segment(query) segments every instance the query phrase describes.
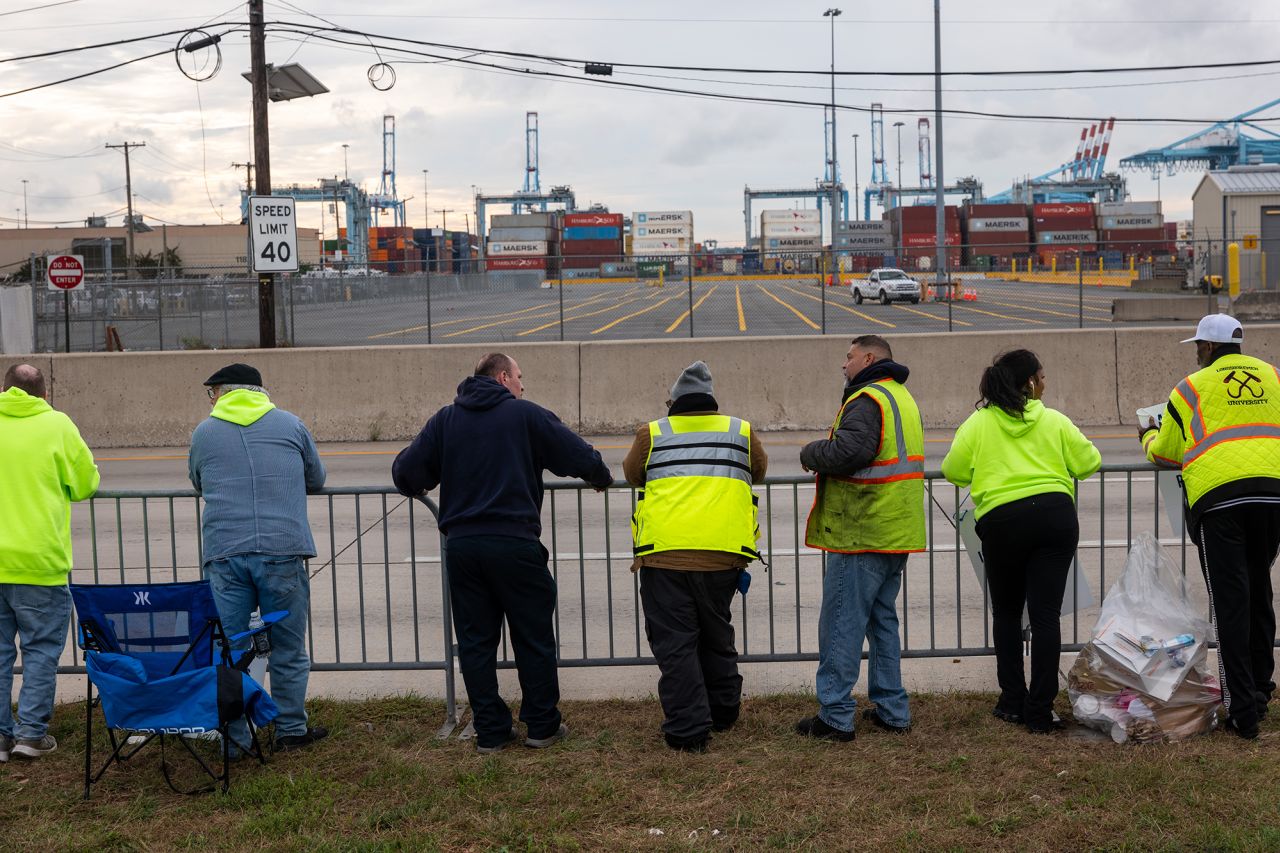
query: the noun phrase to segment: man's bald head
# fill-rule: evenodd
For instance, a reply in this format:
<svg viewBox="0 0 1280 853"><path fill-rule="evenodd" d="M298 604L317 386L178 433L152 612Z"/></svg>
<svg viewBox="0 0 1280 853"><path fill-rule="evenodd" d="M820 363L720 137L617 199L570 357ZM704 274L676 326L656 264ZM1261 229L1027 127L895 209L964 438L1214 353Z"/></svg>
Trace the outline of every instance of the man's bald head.
<svg viewBox="0 0 1280 853"><path fill-rule="evenodd" d="M3 382L3 391L16 387L33 397L46 398L46 383L42 372L37 368L28 364L16 364L10 366L5 372Z"/></svg>

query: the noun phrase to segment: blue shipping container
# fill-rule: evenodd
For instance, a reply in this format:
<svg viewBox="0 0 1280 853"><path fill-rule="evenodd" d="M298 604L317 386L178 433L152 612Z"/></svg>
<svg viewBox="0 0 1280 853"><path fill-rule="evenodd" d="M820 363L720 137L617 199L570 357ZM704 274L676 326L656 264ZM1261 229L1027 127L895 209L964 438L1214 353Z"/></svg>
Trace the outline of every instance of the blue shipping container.
<svg viewBox="0 0 1280 853"><path fill-rule="evenodd" d="M582 240L616 240L621 238L621 229L617 227L603 226L572 226L564 229L564 239L569 241Z"/></svg>

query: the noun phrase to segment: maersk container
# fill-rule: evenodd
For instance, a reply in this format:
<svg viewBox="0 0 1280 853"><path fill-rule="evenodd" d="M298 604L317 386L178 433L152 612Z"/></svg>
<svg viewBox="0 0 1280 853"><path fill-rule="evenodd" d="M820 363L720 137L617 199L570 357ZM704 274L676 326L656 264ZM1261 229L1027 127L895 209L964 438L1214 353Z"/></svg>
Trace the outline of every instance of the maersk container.
<svg viewBox="0 0 1280 853"><path fill-rule="evenodd" d="M820 213L816 210L766 210L761 212L761 225L767 224L799 222L816 223L821 222Z"/></svg>
<svg viewBox="0 0 1280 853"><path fill-rule="evenodd" d="M508 255L513 256L547 256L549 252L549 244L545 241L532 240L528 241L492 241L488 243L486 254L492 256Z"/></svg>
<svg viewBox="0 0 1280 853"><path fill-rule="evenodd" d="M1138 230L1163 229L1163 217L1158 213L1153 214L1118 214L1099 217L1099 225L1102 230Z"/></svg>
<svg viewBox="0 0 1280 853"><path fill-rule="evenodd" d="M971 217L967 221L967 226L970 233L985 232L1016 232L1025 234L1029 229L1030 222L1027 217Z"/></svg>
<svg viewBox="0 0 1280 853"><path fill-rule="evenodd" d="M564 241L576 241L621 240L621 228L617 226L567 226L563 232Z"/></svg>
<svg viewBox="0 0 1280 853"><path fill-rule="evenodd" d="M524 214L498 214L492 216L490 222L491 228L522 228L531 227L552 228L556 227L556 213L526 213Z"/></svg>
<svg viewBox="0 0 1280 853"><path fill-rule="evenodd" d="M1098 205L1097 214L1099 218L1137 216L1161 216L1161 201L1150 201L1148 202L1105 202Z"/></svg>
<svg viewBox="0 0 1280 853"><path fill-rule="evenodd" d="M671 223L654 223L638 226L633 223L632 232L633 236L639 238L679 238L692 239L693 232L691 224Z"/></svg>
<svg viewBox="0 0 1280 853"><path fill-rule="evenodd" d="M1043 245L1055 245L1059 244L1074 245L1096 244L1097 236L1097 231L1080 229L1078 230L1044 231L1037 232L1037 243Z"/></svg>
<svg viewBox="0 0 1280 853"><path fill-rule="evenodd" d="M633 213L633 227L651 225L686 225L692 227L693 223L693 215L691 211L645 211Z"/></svg>

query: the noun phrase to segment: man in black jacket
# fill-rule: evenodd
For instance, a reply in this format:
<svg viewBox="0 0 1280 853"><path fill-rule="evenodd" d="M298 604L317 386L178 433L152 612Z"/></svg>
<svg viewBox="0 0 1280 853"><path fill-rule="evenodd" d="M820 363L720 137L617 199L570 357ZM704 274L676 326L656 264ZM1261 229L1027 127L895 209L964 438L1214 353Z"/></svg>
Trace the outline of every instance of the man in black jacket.
<svg viewBox="0 0 1280 853"><path fill-rule="evenodd" d="M557 707L559 696L553 617L557 589L548 569L548 553L541 543L542 470L582 479L602 492L613 480L599 453L560 422L555 414L523 398L522 372L515 360L499 352L482 357L473 374L460 384L455 402L436 413L393 463L393 482L402 495L415 496L441 486L439 528L447 538L447 571L461 670L473 713L478 752L496 752L520 739L509 710L499 693L495 659L504 616L508 623L522 694L520 718L527 728L526 747L549 747L568 734Z"/></svg>

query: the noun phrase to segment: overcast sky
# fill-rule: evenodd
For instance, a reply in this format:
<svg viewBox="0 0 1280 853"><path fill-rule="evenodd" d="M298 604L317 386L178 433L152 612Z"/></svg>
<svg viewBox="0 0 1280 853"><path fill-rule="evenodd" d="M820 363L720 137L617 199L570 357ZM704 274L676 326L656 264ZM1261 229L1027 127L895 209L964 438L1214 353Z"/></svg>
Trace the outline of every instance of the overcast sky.
<svg viewBox="0 0 1280 853"><path fill-rule="evenodd" d="M351 178L376 191L382 166L382 116L396 116L398 191L409 204L409 225L423 225L423 169L428 169L430 220L461 227L474 185L491 194L519 189L523 180L525 111L540 113L542 186L571 184L581 207L598 201L617 211L692 209L697 239L742 242L742 187L811 186L824 164L822 107L735 103L586 84L580 66L559 67L481 54L474 61L560 71L574 81L553 81L450 63L414 64L385 51L398 80L388 92L371 88L366 71L380 59L369 45L350 47L268 31L268 62L299 61L331 90L328 94L270 106L273 184L310 183L342 173L345 142ZM131 161L138 212L172 224L236 221L244 172L229 165L252 159L247 39L237 33L223 40L221 72L200 85L181 75L172 52L85 79L0 99L0 228L12 228L23 206L23 179L27 180L29 223L77 223L90 214L110 214L115 225L125 204L123 156L104 143L146 142ZM669 65L826 70L831 58L825 3L574 0L447 3L404 0L343 4L331 0L267 1L267 20L328 26L313 16L370 33L492 50L520 51L578 59ZM1047 69L1277 59L1280 15L1274 0L1241 0L1214 12L1201 0L947 1L943 5L943 64L947 70ZM944 107L1031 114L1222 119L1277 97L1278 66L1143 74L948 79ZM6 0L0 7L0 58L247 19L246 5L194 0L172 5L140 0ZM1017 177L1042 173L1072 157L1083 123L945 117L945 178L975 175L992 195ZM924 0L846 4L835 28L837 70L931 71L932 3ZM838 103L913 111L886 117L885 152L891 179L897 175L896 120L907 122L902 134L904 184L917 184L916 120L933 109L931 78L849 77L837 80ZM662 79L618 71L613 80L820 102L829 100L829 76L751 77L714 72L644 71L683 79ZM178 34L118 47L0 65L0 95L170 48ZM839 158L846 185L853 185L853 133L858 133L858 182L865 186L871 166L870 123L866 113L839 112ZM1116 124L1108 170L1127 154L1176 141L1198 126ZM1162 178L1160 190L1168 219L1188 218L1196 174ZM1158 184L1147 175L1132 174L1129 186L1134 200L1156 199ZM301 206L299 225L320 226L321 208Z"/></svg>

